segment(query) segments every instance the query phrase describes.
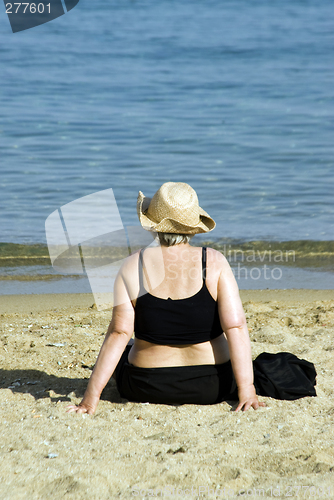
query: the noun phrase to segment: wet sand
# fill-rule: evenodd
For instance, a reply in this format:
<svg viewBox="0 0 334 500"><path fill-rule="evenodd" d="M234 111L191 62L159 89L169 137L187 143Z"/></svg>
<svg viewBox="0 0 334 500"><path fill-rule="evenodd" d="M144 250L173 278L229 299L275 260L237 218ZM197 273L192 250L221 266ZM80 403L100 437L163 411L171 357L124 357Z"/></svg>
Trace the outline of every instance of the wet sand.
<svg viewBox="0 0 334 500"><path fill-rule="evenodd" d="M107 385L95 416L68 415L64 409L71 403L78 403L81 399L112 314L111 310L96 311L91 294L0 296L1 417L1 436L0 499L82 499L147 498L242 498L242 490L248 490L247 497L334 498L334 440L333 429L334 407L334 290L262 290L241 292L249 327L254 358L262 352L288 351L315 363L317 371L317 397L290 401L279 401L269 398L260 398L268 407L234 414L235 403L229 402L210 406L190 405L176 406L130 403L119 396L113 380Z"/></svg>

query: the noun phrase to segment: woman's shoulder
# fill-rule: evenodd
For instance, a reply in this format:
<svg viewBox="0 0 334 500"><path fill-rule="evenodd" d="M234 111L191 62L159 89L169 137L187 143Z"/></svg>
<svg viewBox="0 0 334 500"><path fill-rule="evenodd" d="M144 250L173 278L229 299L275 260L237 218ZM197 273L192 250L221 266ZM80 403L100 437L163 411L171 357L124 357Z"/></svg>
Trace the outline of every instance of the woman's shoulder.
<svg viewBox="0 0 334 500"><path fill-rule="evenodd" d="M207 247L207 260L209 264L214 264L218 267L222 267L229 266L229 264L226 258L221 252L214 249L210 247Z"/></svg>
<svg viewBox="0 0 334 500"><path fill-rule="evenodd" d="M127 275L131 275L137 268L138 270L138 265L139 257L141 250L137 250L123 260L122 264L120 268L120 273L124 274L123 275L123 276Z"/></svg>
<svg viewBox="0 0 334 500"><path fill-rule="evenodd" d="M133 279L134 276L138 276L139 268L139 263L140 255L142 255L143 262L145 262L145 264L158 254L158 258L160 255L159 251L155 248L145 248L139 249L123 260L119 273L125 278Z"/></svg>
<svg viewBox="0 0 334 500"><path fill-rule="evenodd" d="M234 277L233 272L228 261L224 255L220 252L211 248L207 248L207 260L208 272L209 270L208 276L211 276L214 281L215 279L217 283L225 282L234 281Z"/></svg>

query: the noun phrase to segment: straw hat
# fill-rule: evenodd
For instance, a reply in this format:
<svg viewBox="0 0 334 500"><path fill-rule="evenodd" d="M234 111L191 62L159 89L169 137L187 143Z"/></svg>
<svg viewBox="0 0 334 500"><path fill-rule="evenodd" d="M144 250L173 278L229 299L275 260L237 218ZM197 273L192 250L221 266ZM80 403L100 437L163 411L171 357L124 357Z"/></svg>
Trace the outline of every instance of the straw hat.
<svg viewBox="0 0 334 500"><path fill-rule="evenodd" d="M185 183L177 182L167 182L161 186L152 198L145 197L140 190L137 202L137 210L139 219L142 226L145 230L166 233L171 233L192 234L210 232L216 225L213 219L199 206L197 194L191 186Z"/></svg>

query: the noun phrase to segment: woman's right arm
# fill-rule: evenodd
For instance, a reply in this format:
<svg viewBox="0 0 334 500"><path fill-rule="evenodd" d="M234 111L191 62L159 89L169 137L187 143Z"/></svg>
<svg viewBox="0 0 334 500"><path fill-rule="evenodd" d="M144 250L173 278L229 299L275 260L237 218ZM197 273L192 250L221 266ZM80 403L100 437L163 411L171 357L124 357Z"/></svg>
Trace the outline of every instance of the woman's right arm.
<svg viewBox="0 0 334 500"><path fill-rule="evenodd" d="M265 403L259 403L254 386L252 358L251 353L251 345L245 315L239 293L239 289L232 271L229 264L223 255L219 257L220 265L220 272L218 282L218 303L220 319L222 327L227 339L233 372L237 383L239 403L235 411L246 410L252 407L256 409L260 406L265 406Z"/></svg>

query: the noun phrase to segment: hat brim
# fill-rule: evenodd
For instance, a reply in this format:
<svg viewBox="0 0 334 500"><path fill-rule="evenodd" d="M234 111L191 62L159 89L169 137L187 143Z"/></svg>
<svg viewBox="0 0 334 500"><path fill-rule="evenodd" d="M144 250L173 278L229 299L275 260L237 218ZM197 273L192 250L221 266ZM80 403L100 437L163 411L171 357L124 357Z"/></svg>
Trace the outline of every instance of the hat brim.
<svg viewBox="0 0 334 500"><path fill-rule="evenodd" d="M137 211L140 223L145 230L165 233L188 234L196 234L209 232L215 228L216 224L214 220L199 206L199 214L200 222L195 226L187 225L172 218L165 218L158 222L151 219L145 214L151 202L152 198L146 197L140 190L139 193L137 203Z"/></svg>

